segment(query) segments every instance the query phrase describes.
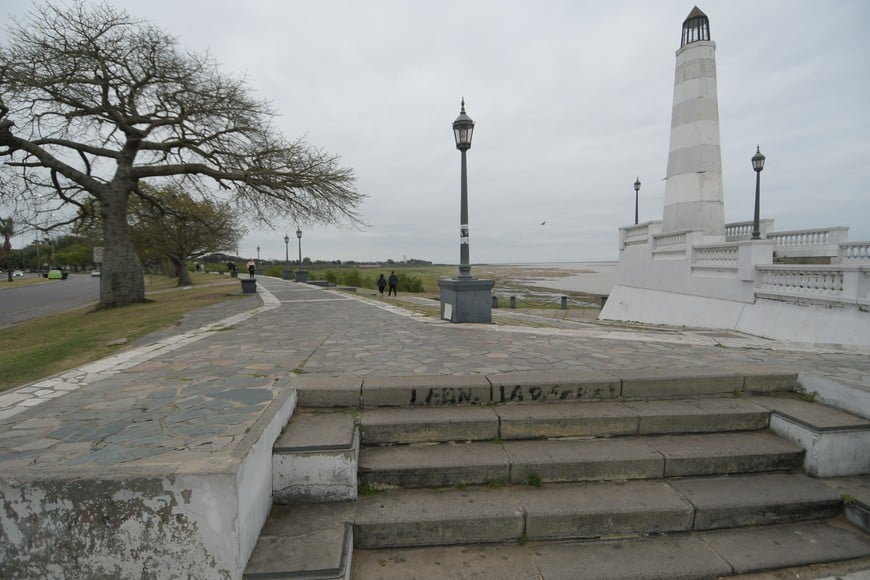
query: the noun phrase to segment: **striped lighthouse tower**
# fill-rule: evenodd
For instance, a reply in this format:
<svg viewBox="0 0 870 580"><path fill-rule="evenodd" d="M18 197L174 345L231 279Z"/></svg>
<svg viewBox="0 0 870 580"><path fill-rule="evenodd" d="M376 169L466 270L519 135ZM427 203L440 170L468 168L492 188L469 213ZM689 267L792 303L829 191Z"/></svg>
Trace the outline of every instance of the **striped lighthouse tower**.
<svg viewBox="0 0 870 580"><path fill-rule="evenodd" d="M724 237L724 212L715 55L715 43L710 40L709 18L695 6L683 23L681 47L676 53L676 64L671 129L662 228L663 233L701 228L710 242Z"/></svg>

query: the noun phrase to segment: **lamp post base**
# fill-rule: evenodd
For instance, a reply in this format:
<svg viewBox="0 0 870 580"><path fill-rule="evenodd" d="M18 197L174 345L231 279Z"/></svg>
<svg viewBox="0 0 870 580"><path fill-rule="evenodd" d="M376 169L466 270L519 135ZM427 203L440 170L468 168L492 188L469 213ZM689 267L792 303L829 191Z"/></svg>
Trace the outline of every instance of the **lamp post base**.
<svg viewBox="0 0 870 580"><path fill-rule="evenodd" d="M492 297L491 293L495 280L465 279L454 278L439 280L438 285L441 291L441 318L456 323L492 323Z"/></svg>
<svg viewBox="0 0 870 580"><path fill-rule="evenodd" d="M295 281L298 282L303 283L307 283L308 280L307 275L307 271L303 270L300 269L295 272Z"/></svg>

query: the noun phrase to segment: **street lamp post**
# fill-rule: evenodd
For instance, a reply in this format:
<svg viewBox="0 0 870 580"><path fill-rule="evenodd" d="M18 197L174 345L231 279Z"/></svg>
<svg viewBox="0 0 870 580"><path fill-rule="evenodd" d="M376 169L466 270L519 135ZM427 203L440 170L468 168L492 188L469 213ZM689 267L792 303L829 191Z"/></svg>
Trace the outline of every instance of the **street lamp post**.
<svg viewBox="0 0 870 580"><path fill-rule="evenodd" d="M461 153L461 199L460 232L460 259L458 279L468 279L472 278L470 271L470 255L467 181L466 152L470 148L474 126L474 121L465 113L464 97L461 102L461 110L460 114L453 123L453 127L456 146Z"/></svg>
<svg viewBox="0 0 870 580"><path fill-rule="evenodd" d="M290 238L286 233L284 237L285 247L285 255L286 269L284 273L284 279L290 279L290 275L291 271L289 259L289 242Z"/></svg>
<svg viewBox="0 0 870 580"><path fill-rule="evenodd" d="M453 123L453 128L456 148L461 152L461 200L460 223L460 255L459 272L457 278L441 279L437 283L441 291L441 318L456 323L491 323L492 291L494 280L483 280L472 277L470 263L469 222L468 211L467 170L466 152L470 148L475 122L466 114L464 97L461 102L460 114Z"/></svg>
<svg viewBox="0 0 870 580"><path fill-rule="evenodd" d="M765 156L759 152L761 147L757 146L757 152L751 159L753 169L756 173L756 178L755 201L752 239L757 240L761 239L760 224L760 174L763 169L765 161Z"/></svg>
<svg viewBox="0 0 870 580"><path fill-rule="evenodd" d="M301 241L302 234L302 230L297 227L296 235L298 240L299 259L298 262L299 268L301 271L302 265Z"/></svg>
<svg viewBox="0 0 870 580"><path fill-rule="evenodd" d="M641 182L639 180L639 176L634 183L634 188L636 196L635 202L635 217L634 224L636 225L639 223L638 218L638 194L641 186Z"/></svg>
<svg viewBox="0 0 870 580"><path fill-rule="evenodd" d="M257 252L257 260L259 263L260 259L260 247L259 244L256 248Z"/></svg>

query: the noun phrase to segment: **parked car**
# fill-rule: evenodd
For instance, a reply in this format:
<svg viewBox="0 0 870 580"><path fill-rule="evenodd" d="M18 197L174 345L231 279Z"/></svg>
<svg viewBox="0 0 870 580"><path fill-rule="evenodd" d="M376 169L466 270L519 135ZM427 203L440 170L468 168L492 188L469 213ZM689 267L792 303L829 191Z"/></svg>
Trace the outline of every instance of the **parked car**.
<svg viewBox="0 0 870 580"><path fill-rule="evenodd" d="M92 270L90 274L92 278L93 277L100 277L101 275L101 274L100 270L95 270Z"/></svg>
<svg viewBox="0 0 870 580"><path fill-rule="evenodd" d="M12 275L14 276L12 277L22 277L24 276L23 271L19 270L15 270Z"/></svg>

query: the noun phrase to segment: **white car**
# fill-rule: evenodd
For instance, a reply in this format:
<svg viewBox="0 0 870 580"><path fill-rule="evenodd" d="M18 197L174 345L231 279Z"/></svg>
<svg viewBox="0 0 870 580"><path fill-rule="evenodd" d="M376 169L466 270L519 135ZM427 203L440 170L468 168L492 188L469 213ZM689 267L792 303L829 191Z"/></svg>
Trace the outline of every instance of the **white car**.
<svg viewBox="0 0 870 580"><path fill-rule="evenodd" d="M101 274L100 270L92 270L90 274L92 278L93 277L100 277L101 275Z"/></svg>
<svg viewBox="0 0 870 580"><path fill-rule="evenodd" d="M12 275L14 276L12 277L23 277L24 275L22 271L20 270L15 270Z"/></svg>

